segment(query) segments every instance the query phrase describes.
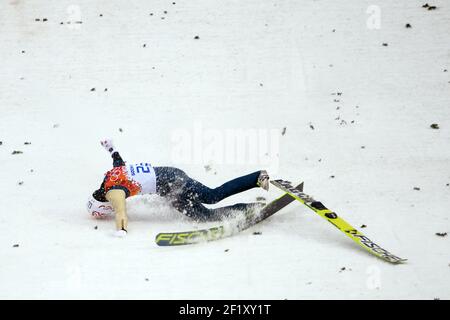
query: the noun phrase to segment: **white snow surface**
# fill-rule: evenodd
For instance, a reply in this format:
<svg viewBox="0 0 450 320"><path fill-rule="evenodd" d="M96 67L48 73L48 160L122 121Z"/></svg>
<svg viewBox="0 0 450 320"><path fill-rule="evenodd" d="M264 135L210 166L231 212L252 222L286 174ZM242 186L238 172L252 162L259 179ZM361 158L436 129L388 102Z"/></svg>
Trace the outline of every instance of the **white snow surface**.
<svg viewBox="0 0 450 320"><path fill-rule="evenodd" d="M0 299L450 299L450 237L435 234L450 232L450 71L450 4L445 0L429 1L437 10L422 8L425 1L307 0L250 0L98 1L79 0L5 0L0 2L0 195ZM390 252L409 260L405 265L391 265L369 254L307 208L295 202L262 223L242 233L220 241L181 247L157 247L153 237L162 231L180 231L217 225L194 223L170 207L162 198L154 195L131 198L128 202L130 225L126 239L113 238L114 221L92 219L84 208L89 194L98 187L113 163L98 141L110 136L124 158L178 167L212 188L234 177L262 169L260 163L225 163L205 157L199 161L177 161L175 133L194 133L196 126L222 133L228 130L279 130L275 164L271 163L271 177L305 182L305 190ZM257 188L227 199L216 205L255 201L260 195L270 200L282 195L273 186L268 193ZM429 127L436 122L440 129Z"/></svg>

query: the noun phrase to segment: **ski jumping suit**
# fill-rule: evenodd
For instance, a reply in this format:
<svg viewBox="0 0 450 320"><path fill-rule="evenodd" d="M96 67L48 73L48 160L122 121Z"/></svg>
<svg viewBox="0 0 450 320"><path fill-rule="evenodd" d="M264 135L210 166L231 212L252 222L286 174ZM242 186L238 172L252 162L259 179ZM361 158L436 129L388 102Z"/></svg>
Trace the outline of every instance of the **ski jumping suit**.
<svg viewBox="0 0 450 320"><path fill-rule="evenodd" d="M168 199L173 206L179 211L188 216L198 221L208 221L219 220L232 214L234 210L244 211L262 205L258 203L240 203L229 206L213 209L209 209L201 204L214 204L230 196L250 189L258 186L257 183L261 170L256 172L231 180L216 188L212 189L191 178L183 171L174 167L152 167L149 163L126 164L117 151L112 154L114 168L106 173L100 188L94 192L93 197L99 201L107 201L105 196L108 191L114 189L120 189L124 191L127 197L142 194L148 194L155 193Z"/></svg>

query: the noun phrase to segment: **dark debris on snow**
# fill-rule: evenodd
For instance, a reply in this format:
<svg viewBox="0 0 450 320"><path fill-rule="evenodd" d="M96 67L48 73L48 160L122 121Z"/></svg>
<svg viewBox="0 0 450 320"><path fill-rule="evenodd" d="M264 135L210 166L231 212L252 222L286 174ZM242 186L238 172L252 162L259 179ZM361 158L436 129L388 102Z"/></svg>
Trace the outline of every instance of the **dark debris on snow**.
<svg viewBox="0 0 450 320"><path fill-rule="evenodd" d="M436 10L437 8L437 7L433 5L429 5L428 3L424 4L422 7L427 9L428 10Z"/></svg>
<svg viewBox="0 0 450 320"><path fill-rule="evenodd" d="M435 129L439 129L439 125L435 123L434 123L430 125L430 128Z"/></svg>

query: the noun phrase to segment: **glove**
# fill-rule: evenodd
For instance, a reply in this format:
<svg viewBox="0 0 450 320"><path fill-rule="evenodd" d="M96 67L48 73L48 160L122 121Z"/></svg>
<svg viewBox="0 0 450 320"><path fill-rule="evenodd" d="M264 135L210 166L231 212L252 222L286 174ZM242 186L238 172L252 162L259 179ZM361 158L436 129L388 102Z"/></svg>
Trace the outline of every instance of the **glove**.
<svg viewBox="0 0 450 320"><path fill-rule="evenodd" d="M101 144L110 154L114 153L115 150L114 149L113 143L111 139L106 139L100 142Z"/></svg>
<svg viewBox="0 0 450 320"><path fill-rule="evenodd" d="M127 235L127 231L123 229L119 230L117 230L112 234L116 237L119 238L123 238Z"/></svg>

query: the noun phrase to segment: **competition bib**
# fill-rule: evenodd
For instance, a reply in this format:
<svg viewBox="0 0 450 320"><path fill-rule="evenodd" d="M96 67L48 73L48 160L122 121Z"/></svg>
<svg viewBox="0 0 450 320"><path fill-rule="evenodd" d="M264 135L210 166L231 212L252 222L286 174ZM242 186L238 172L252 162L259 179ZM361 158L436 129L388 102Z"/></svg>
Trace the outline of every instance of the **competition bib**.
<svg viewBox="0 0 450 320"><path fill-rule="evenodd" d="M139 163L127 162L126 166L128 178L138 183L141 187L140 194L151 194L156 193L156 177L155 172L152 166L148 163Z"/></svg>

